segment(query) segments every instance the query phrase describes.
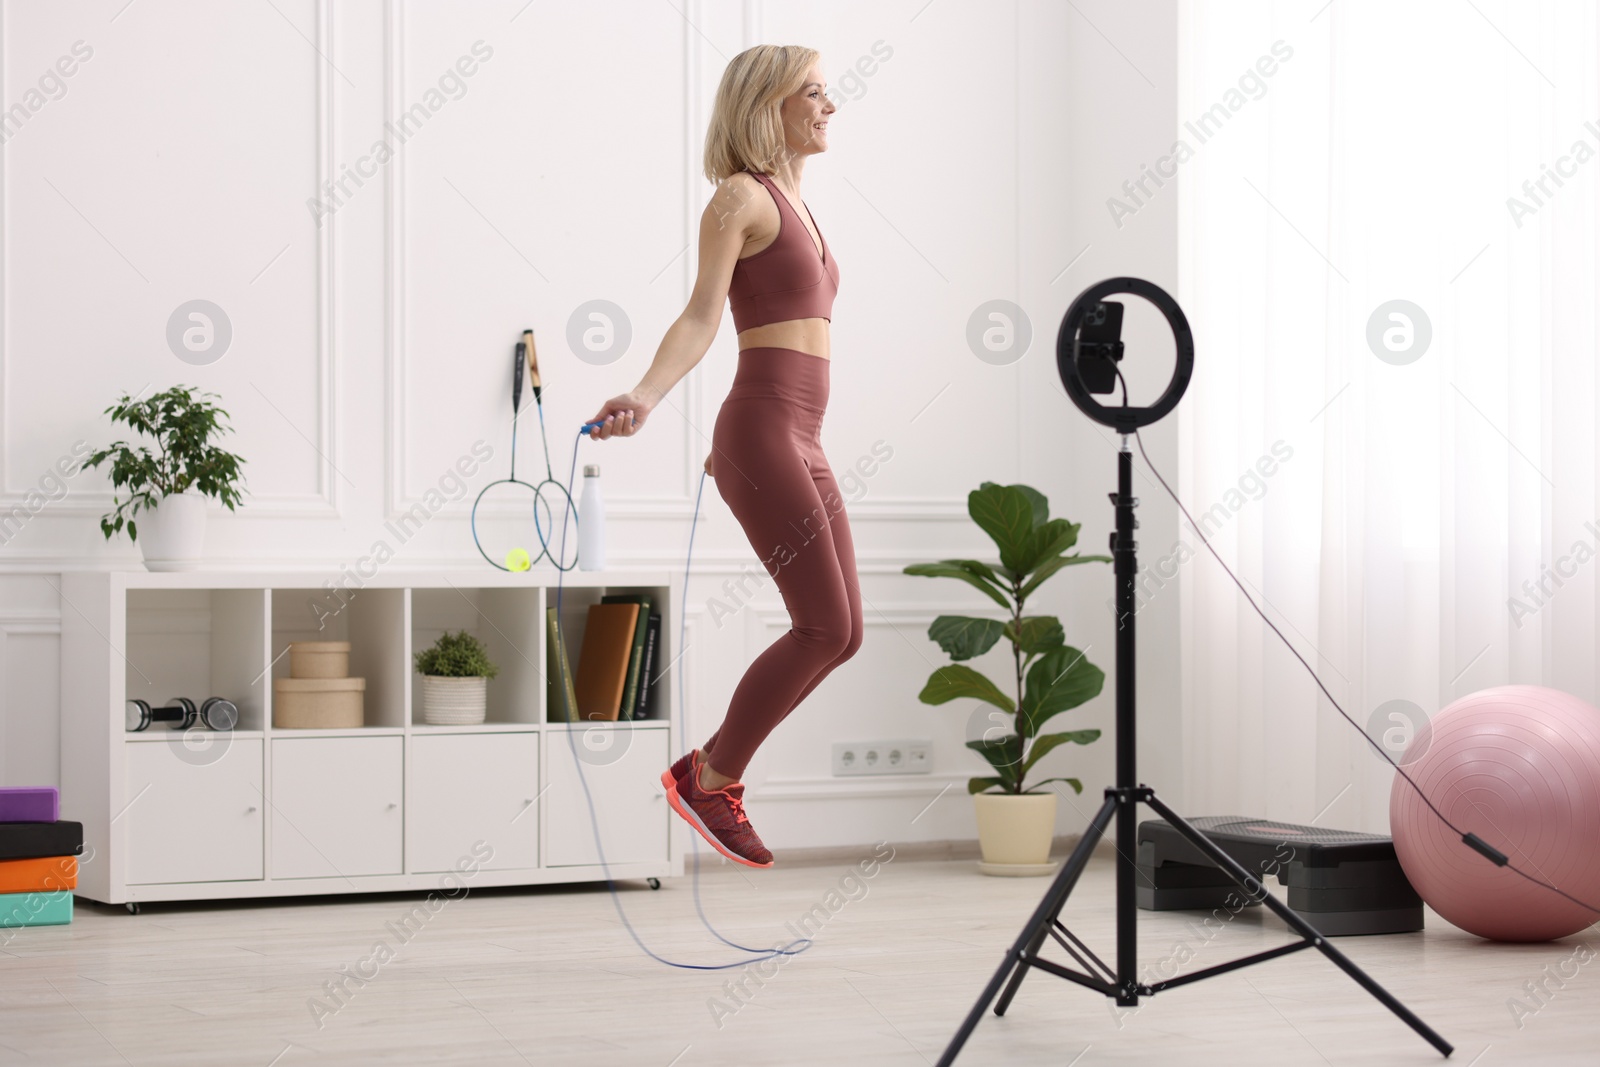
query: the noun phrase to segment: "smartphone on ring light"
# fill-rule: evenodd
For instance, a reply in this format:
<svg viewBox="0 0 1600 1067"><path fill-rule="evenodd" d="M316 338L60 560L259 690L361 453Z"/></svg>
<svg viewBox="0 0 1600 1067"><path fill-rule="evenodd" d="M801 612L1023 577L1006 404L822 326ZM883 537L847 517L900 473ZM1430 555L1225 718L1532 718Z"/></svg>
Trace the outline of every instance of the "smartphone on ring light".
<svg viewBox="0 0 1600 1067"><path fill-rule="evenodd" d="M1124 355L1124 346L1120 338L1124 309L1124 304L1114 301L1102 301L1085 313L1076 343L1076 358L1079 375L1090 394L1108 394L1114 391L1116 384L1116 363Z"/></svg>

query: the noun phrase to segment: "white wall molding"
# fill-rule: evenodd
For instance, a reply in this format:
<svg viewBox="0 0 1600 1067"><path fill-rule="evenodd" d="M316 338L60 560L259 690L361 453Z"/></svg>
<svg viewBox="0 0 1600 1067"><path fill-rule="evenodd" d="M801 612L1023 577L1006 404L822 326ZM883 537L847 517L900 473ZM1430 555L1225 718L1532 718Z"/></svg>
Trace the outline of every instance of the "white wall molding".
<svg viewBox="0 0 1600 1067"><path fill-rule="evenodd" d="M314 558L252 552L237 558L211 555L197 569L204 571L275 570L303 571L325 569L330 579L338 579L341 567L352 561L345 557ZM127 561L80 555L7 555L4 560L5 573L54 575L67 571L99 571L135 569ZM982 557L989 554L955 550L931 550L925 553L881 552L857 555L857 572L861 575L926 579L902 574L904 565L941 559ZM750 550L703 552L696 550L690 572L690 584L695 587L697 579L753 573L765 576L758 558ZM681 576L685 560L684 555L675 551L644 553L608 553L612 569L666 569ZM393 570L432 570L482 565L478 555L406 555L404 565L394 566ZM977 599L974 604L988 603Z"/></svg>
<svg viewBox="0 0 1600 1067"><path fill-rule="evenodd" d="M333 221L326 226L318 228L318 276L313 290L317 306L317 364L319 459L317 490L305 494L248 495L247 508L274 518L341 518L336 465L338 446L333 344L335 307ZM322 62L317 64L316 112L313 133L319 187L334 176L332 147L336 120L333 81ZM11 402L10 353L0 330L0 511L21 505L37 487L17 489L10 486L6 414ZM115 493L71 489L81 472L70 480L67 496L46 505L34 518L99 516L115 508ZM316 0L314 8L317 54L331 55L333 48L332 0ZM9 279L4 268L11 260L5 234L0 234L0 323L8 319ZM10 199L8 154L0 150L0 217ZM4 85L6 70L4 41L0 41L0 86ZM0 88L0 112L9 107ZM56 557L55 566L59 570L63 559Z"/></svg>
<svg viewBox="0 0 1600 1067"><path fill-rule="evenodd" d="M335 239L337 218L329 218L327 225L318 227L318 360L320 408L319 413L322 447L319 451L321 484L316 497L326 503L326 511L313 507L311 516L341 518L338 461L340 439L336 421L338 409L337 378L335 371L334 327L338 306L335 289L338 262ZM335 82L328 70L330 62L317 63L318 87L318 173L323 182L330 181L335 177L334 161L338 120ZM332 56L335 52L331 0L319 0L316 7L319 56ZM291 511L293 506L288 504L284 510Z"/></svg>
<svg viewBox="0 0 1600 1067"><path fill-rule="evenodd" d="M385 303L386 310L385 387L388 398L385 433L385 517L392 521L423 501L406 488L411 475L406 458L408 388L407 379L405 226L408 207L404 157L387 169ZM703 125L696 86L701 43L691 27L699 23L701 0L682 0L683 30L680 47L683 78L681 89L685 108L683 169L688 176L682 223L686 241L698 231L698 219L704 205L694 195ZM693 487L704 462L696 453L693 430L684 447L685 492L608 496L605 508L608 520L684 520L694 515L695 495ZM384 123L393 123L403 105L406 36L403 0L385 0ZM685 421L692 427L704 424L704 377L692 370L685 378ZM487 499L479 511L480 518L501 519L521 515L521 509ZM449 501L433 517L471 518L472 500ZM692 288L692 277L682 287L685 303ZM547 493L553 507L562 502L559 493ZM580 483L568 487L576 504ZM525 433L537 429L536 421L528 418ZM507 355L513 350L514 341L507 341ZM547 352L555 346L545 342Z"/></svg>
<svg viewBox="0 0 1600 1067"><path fill-rule="evenodd" d="M39 611L13 611L0 614L0 633L7 636L24 635L59 635L61 631L61 617L59 612Z"/></svg>
<svg viewBox="0 0 1600 1067"><path fill-rule="evenodd" d="M318 395L318 487L315 493L274 496L248 495L244 507L277 518L342 519L337 458L339 451L337 378L334 342L337 307L335 229L338 224L336 215L317 227L317 281L315 289L317 349L316 372ZM334 160L338 122L335 80L327 70L335 51L331 0L315 0L317 97L315 135L318 194L335 176Z"/></svg>

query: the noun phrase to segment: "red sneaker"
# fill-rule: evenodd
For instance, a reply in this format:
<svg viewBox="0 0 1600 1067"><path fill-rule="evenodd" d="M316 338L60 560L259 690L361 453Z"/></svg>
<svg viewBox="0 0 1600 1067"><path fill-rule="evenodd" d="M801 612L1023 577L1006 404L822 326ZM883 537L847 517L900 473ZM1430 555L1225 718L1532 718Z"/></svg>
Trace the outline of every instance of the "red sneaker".
<svg viewBox="0 0 1600 1067"><path fill-rule="evenodd" d="M693 773L686 774L667 790L667 798L674 810L681 816L722 855L741 864L761 868L773 866L773 857L750 825L742 805L743 783L735 782L719 790L705 790L700 787L699 776L706 764L696 764Z"/></svg>
<svg viewBox="0 0 1600 1067"><path fill-rule="evenodd" d="M670 792L677 780L681 779L691 766L699 762L695 759L698 749L692 749L672 764L670 768L662 773L661 780L664 790Z"/></svg>

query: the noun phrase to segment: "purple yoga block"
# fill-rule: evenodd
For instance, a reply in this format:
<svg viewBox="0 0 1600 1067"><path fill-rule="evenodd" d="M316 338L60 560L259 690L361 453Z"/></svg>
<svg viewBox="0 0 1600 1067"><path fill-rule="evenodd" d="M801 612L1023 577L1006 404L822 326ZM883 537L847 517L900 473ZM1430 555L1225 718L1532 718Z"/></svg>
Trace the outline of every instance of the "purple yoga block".
<svg viewBox="0 0 1600 1067"><path fill-rule="evenodd" d="M59 817L59 792L55 787L0 788L0 822L56 822Z"/></svg>

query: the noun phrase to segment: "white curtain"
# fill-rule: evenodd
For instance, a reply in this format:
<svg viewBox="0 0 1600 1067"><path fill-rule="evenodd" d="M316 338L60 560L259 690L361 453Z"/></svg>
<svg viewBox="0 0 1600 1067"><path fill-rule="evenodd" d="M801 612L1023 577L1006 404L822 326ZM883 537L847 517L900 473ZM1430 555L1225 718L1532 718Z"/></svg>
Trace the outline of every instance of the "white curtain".
<svg viewBox="0 0 1600 1067"><path fill-rule="evenodd" d="M1303 3L1184 3L1180 15L1179 163L1180 295L1197 337L1196 376L1179 416L1181 495L1214 544L1352 717L1365 728L1376 713L1398 742L1409 706L1431 715L1458 697L1493 685L1534 682L1596 701L1597 486L1596 481L1596 210L1600 180L1600 45L1594 4L1578 2L1311 0ZM1194 814L1239 813L1386 833L1390 771L1346 724L1187 529L1198 555L1182 568L1185 801ZM1381 317L1377 350L1369 342L1369 319L1392 300L1415 305ZM1424 314L1432 337L1419 357Z"/></svg>

